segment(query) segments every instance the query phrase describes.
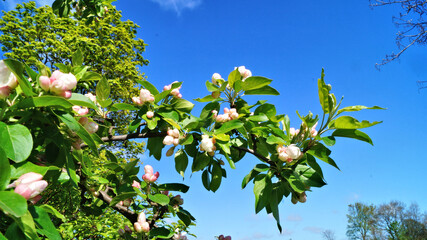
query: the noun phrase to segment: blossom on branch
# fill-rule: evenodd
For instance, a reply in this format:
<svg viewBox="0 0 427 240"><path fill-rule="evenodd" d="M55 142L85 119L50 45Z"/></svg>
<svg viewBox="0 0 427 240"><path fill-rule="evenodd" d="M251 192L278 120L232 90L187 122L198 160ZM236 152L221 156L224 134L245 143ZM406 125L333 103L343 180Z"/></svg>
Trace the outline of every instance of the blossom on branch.
<svg viewBox="0 0 427 240"><path fill-rule="evenodd" d="M149 165L146 165L144 168L145 173L142 178L143 178L143 180L149 183L155 182L158 178L159 176L159 172L153 173L153 167Z"/></svg>
<svg viewBox="0 0 427 240"><path fill-rule="evenodd" d="M18 179L8 186L9 187L15 187L15 193L19 194L25 198L25 199L29 200L33 203L35 203L39 200L41 199L40 193L44 191L44 190L48 185L47 181L43 180L42 181L43 175L37 173L31 172L30 172L20 176Z"/></svg>
<svg viewBox="0 0 427 240"><path fill-rule="evenodd" d="M213 156L215 151L216 151L215 140L214 138L211 138L207 135L202 135L202 140L200 146L200 150L202 151L206 151L209 155Z"/></svg>
<svg viewBox="0 0 427 240"><path fill-rule="evenodd" d="M70 98L72 93L71 92L72 89L76 87L77 83L76 77L73 74L69 73L63 73L58 70L57 70L52 73L52 74L50 78L46 76L40 76L39 81L40 86L43 90L48 91L56 95L61 96L65 98Z"/></svg>
<svg viewBox="0 0 427 240"><path fill-rule="evenodd" d="M287 147L280 145L277 146L277 151L279 155L279 159L282 161L285 161L289 163L293 161L294 160L300 159L303 155L299 147L298 147L294 144L292 144Z"/></svg>
<svg viewBox="0 0 427 240"><path fill-rule="evenodd" d="M5 64L3 60L1 60L0 63L0 99L4 99L8 97L11 91L12 90L16 88L18 84L17 78L16 77Z"/></svg>
<svg viewBox="0 0 427 240"><path fill-rule="evenodd" d="M150 229L149 223L147 222L146 221L146 217L144 212L142 212L138 215L137 222L134 223L134 227L135 231L139 233L144 232L148 232Z"/></svg>

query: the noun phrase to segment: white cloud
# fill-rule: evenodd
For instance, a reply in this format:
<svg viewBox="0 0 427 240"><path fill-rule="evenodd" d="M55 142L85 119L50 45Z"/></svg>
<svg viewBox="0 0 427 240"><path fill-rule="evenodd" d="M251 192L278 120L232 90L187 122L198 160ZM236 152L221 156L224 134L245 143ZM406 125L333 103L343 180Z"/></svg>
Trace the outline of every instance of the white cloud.
<svg viewBox="0 0 427 240"><path fill-rule="evenodd" d="M290 215L287 217L287 221L296 222L302 221L302 217L300 215L296 214L294 215Z"/></svg>
<svg viewBox="0 0 427 240"><path fill-rule="evenodd" d="M318 227L312 226L307 226L309 227L305 227L303 230L313 233L318 234L322 233L323 229Z"/></svg>
<svg viewBox="0 0 427 240"><path fill-rule="evenodd" d="M193 9L201 4L202 0L150 0L157 3L163 8L167 10L171 10L175 11L179 16L181 13L184 9Z"/></svg>

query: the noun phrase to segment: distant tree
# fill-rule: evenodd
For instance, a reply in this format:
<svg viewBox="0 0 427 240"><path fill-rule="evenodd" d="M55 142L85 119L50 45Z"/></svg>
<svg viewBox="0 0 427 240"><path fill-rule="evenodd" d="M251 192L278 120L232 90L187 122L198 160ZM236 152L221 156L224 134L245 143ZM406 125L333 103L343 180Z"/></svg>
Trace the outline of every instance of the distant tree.
<svg viewBox="0 0 427 240"><path fill-rule="evenodd" d="M378 207L376 213L379 225L386 233L387 239L394 240L402 239L403 235L403 225L404 213L405 205L401 202L396 201L392 201L387 204L383 204Z"/></svg>
<svg viewBox="0 0 427 240"><path fill-rule="evenodd" d="M427 1L423 0L370 0L372 8L373 7L391 5L397 5L401 7L401 11L398 16L393 16L393 21L396 25L401 30L397 32L396 41L399 51L398 53L392 53L388 55L383 59L381 63L376 64L377 68L394 60L399 58L407 49L413 45L425 45L427 42L427 21L426 17L427 9Z"/></svg>
<svg viewBox="0 0 427 240"><path fill-rule="evenodd" d="M375 214L375 206L371 204L369 206L359 202L358 202L353 205L349 205L349 214L347 214L348 225L347 226L347 231L346 233L349 238L353 240L359 240L357 239L366 240L371 239L372 233L372 228L376 228L377 222Z"/></svg>
<svg viewBox="0 0 427 240"><path fill-rule="evenodd" d="M326 240L334 240L336 239L335 234L332 230L326 230L322 232L322 237Z"/></svg>

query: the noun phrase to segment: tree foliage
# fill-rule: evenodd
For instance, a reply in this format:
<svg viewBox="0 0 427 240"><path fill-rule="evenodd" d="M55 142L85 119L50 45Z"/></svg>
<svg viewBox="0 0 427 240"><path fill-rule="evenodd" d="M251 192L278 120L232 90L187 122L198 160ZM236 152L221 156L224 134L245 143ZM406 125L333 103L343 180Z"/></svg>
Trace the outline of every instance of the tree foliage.
<svg viewBox="0 0 427 240"><path fill-rule="evenodd" d="M349 224L347 228L347 235L353 239L365 239L388 240L419 240L427 238L427 214L421 212L417 204L415 203L411 204L408 209L402 202L396 201L391 201L391 202L377 206L358 203L349 206L349 214L347 215Z"/></svg>
<svg viewBox="0 0 427 240"><path fill-rule="evenodd" d="M396 42L399 49L399 53L393 53L388 55L383 59L381 63L377 63L376 66L379 67L392 61L399 58L408 48L414 45L425 45L427 42L427 22L425 18L427 13L427 2L423 0L370 0L372 8L373 7L392 5L396 5L401 8L401 12L397 15L393 17L393 21L401 30L397 33L396 38Z"/></svg>

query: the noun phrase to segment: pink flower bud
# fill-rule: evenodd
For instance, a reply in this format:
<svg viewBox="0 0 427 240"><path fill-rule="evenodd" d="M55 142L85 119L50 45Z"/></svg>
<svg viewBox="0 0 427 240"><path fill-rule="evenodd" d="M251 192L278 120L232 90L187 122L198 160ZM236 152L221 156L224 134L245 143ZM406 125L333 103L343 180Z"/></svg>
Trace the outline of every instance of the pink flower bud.
<svg viewBox="0 0 427 240"><path fill-rule="evenodd" d="M165 137L163 141L163 144L166 145L172 145L174 140L174 138L172 136L168 135L166 136Z"/></svg>
<svg viewBox="0 0 427 240"><path fill-rule="evenodd" d="M179 145L179 139L178 138L174 138L173 141L173 145L175 146Z"/></svg>
<svg viewBox="0 0 427 240"><path fill-rule="evenodd" d="M15 182L16 182L16 185L23 184L27 184L42 180L43 179L43 175L37 173L31 172L24 174L19 177Z"/></svg>
<svg viewBox="0 0 427 240"><path fill-rule="evenodd" d="M52 82L59 79L63 74L63 73L58 70L55 70L52 74L50 78L51 79L51 83Z"/></svg>
<svg viewBox="0 0 427 240"><path fill-rule="evenodd" d="M141 228L144 233L145 231L145 233L150 231L150 227L148 222L144 222L142 223L141 224Z"/></svg>
<svg viewBox="0 0 427 240"><path fill-rule="evenodd" d="M146 114L147 118L151 119L154 115L154 112L150 111L146 111L148 112Z"/></svg>
<svg viewBox="0 0 427 240"><path fill-rule="evenodd" d="M178 129L173 129L172 132L172 136L175 138L179 138L180 137L180 133Z"/></svg>
<svg viewBox="0 0 427 240"><path fill-rule="evenodd" d="M10 94L10 88L7 86L3 86L1 87L0 88L0 99L6 99Z"/></svg>
<svg viewBox="0 0 427 240"><path fill-rule="evenodd" d="M141 97L132 97L132 100L135 105L140 106L143 104L140 98Z"/></svg>
<svg viewBox="0 0 427 240"><path fill-rule="evenodd" d="M177 95L176 98L181 99L182 98L182 94L181 93Z"/></svg>
<svg viewBox="0 0 427 240"><path fill-rule="evenodd" d="M140 212L137 219L137 222L141 223L146 222L146 216L144 212Z"/></svg>
<svg viewBox="0 0 427 240"><path fill-rule="evenodd" d="M224 108L224 113L229 113L230 111L230 109L226 108Z"/></svg>
<svg viewBox="0 0 427 240"><path fill-rule="evenodd" d="M48 184L46 181L42 180L38 181L32 182L28 184L24 184L20 183L15 189L15 193L19 194L28 200L35 197L41 193L47 186Z"/></svg>
<svg viewBox="0 0 427 240"><path fill-rule="evenodd" d="M76 77L73 74L69 73L65 73L61 75L57 81L62 81L64 86L65 90L71 90L76 87L77 83Z"/></svg>
<svg viewBox="0 0 427 240"><path fill-rule="evenodd" d="M78 122L82 125L84 126L85 125L89 123L89 119L86 117L81 117Z"/></svg>
<svg viewBox="0 0 427 240"><path fill-rule="evenodd" d="M176 195L174 198L174 199L177 203L177 205L181 205L185 202L184 201L181 197L180 195Z"/></svg>
<svg viewBox="0 0 427 240"><path fill-rule="evenodd" d="M153 174L153 167L150 165L146 165L144 168L145 173L148 174Z"/></svg>
<svg viewBox="0 0 427 240"><path fill-rule="evenodd" d="M141 225L139 222L135 222L134 224L134 228L137 233L139 233L143 232Z"/></svg>
<svg viewBox="0 0 427 240"><path fill-rule="evenodd" d="M302 193L301 193L298 200L300 201L298 202L305 203L307 199L306 193L304 192Z"/></svg>
<svg viewBox="0 0 427 240"><path fill-rule="evenodd" d="M33 205L36 204L40 199L41 201L42 196L40 195L38 195L33 198L29 200Z"/></svg>
<svg viewBox="0 0 427 240"><path fill-rule="evenodd" d="M50 82L51 82L50 78L46 76L40 76L39 79L39 83L41 88L46 91L49 91L50 86Z"/></svg>
<svg viewBox="0 0 427 240"><path fill-rule="evenodd" d="M65 98L71 98L72 94L72 92L67 90L68 91L64 91L60 94L59 95L64 97Z"/></svg>
<svg viewBox="0 0 427 240"><path fill-rule="evenodd" d="M140 99L142 103L147 102L155 101L154 100L154 98L150 91L146 89L141 89L140 92Z"/></svg>
<svg viewBox="0 0 427 240"><path fill-rule="evenodd" d="M163 91L167 91L171 89L171 85L166 85L165 87L164 85Z"/></svg>
<svg viewBox="0 0 427 240"><path fill-rule="evenodd" d="M140 183L134 180L133 179L132 187L138 188L142 188L141 187Z"/></svg>
<svg viewBox="0 0 427 240"><path fill-rule="evenodd" d="M96 103L96 96L91 93L88 93L84 95L89 98L89 99L95 103Z"/></svg>

